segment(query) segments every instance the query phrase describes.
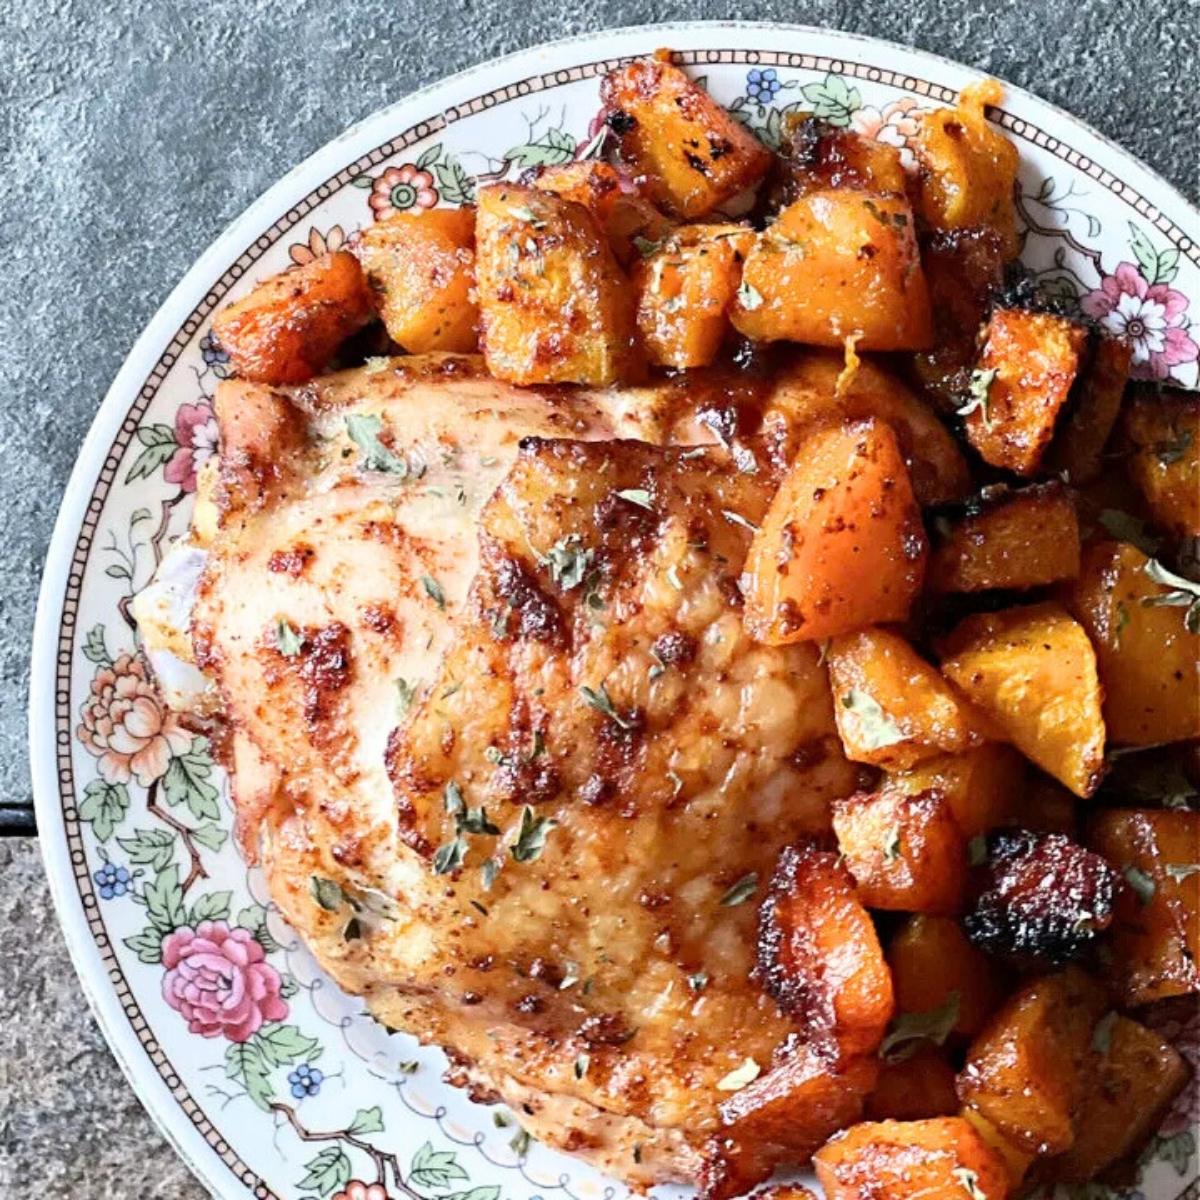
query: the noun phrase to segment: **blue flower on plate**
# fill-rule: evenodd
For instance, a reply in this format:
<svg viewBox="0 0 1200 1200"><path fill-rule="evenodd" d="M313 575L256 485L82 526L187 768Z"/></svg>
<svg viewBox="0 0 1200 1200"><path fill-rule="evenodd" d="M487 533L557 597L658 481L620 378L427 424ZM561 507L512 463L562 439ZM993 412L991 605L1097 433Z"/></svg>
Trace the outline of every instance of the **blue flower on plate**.
<svg viewBox="0 0 1200 1200"><path fill-rule="evenodd" d="M762 105L769 104L780 90L782 85L777 76L777 72L772 68L761 70L754 68L747 73L747 95L750 100Z"/></svg>
<svg viewBox="0 0 1200 1200"><path fill-rule="evenodd" d="M324 1078L322 1071L303 1062L288 1075L288 1080L292 1096L299 1101L307 1096L317 1096Z"/></svg>
<svg viewBox="0 0 1200 1200"><path fill-rule="evenodd" d="M228 364L230 360L229 355L209 330L201 339L200 346L203 361L206 369L211 368L219 378L225 378L229 372Z"/></svg>
<svg viewBox="0 0 1200 1200"><path fill-rule="evenodd" d="M124 896L130 891L131 875L126 868L117 866L110 862L106 862L99 870L94 873L93 878L98 887L102 899L107 900Z"/></svg>

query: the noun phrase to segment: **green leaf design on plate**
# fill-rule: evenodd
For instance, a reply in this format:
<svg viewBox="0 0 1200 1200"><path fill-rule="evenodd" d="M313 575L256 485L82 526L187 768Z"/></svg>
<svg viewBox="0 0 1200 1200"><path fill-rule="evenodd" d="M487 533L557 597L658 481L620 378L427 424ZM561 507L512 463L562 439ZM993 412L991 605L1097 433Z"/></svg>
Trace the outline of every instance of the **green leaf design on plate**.
<svg viewBox="0 0 1200 1200"><path fill-rule="evenodd" d="M117 838L118 843L128 856L130 863L136 866L146 866L156 873L160 872L174 859L175 843L175 834L169 830L147 829L135 829L132 837Z"/></svg>
<svg viewBox="0 0 1200 1200"><path fill-rule="evenodd" d="M854 113L862 106L861 96L857 89L849 86L841 76L829 73L822 82L805 85L801 90L804 97L808 101L815 116L839 127L848 126Z"/></svg>
<svg viewBox="0 0 1200 1200"><path fill-rule="evenodd" d="M112 661L105 644L105 627L102 623L94 626L86 636L82 650L84 655L89 661L98 665L110 665Z"/></svg>
<svg viewBox="0 0 1200 1200"><path fill-rule="evenodd" d="M204 920L227 920L230 914L230 904L232 892L227 890L208 893L199 897L193 906L190 921L191 925L197 925Z"/></svg>
<svg viewBox="0 0 1200 1200"><path fill-rule="evenodd" d="M162 943L163 935L153 927L148 927L139 933L123 939L123 944L137 953L139 961L146 964L159 964L162 960Z"/></svg>
<svg viewBox="0 0 1200 1200"><path fill-rule="evenodd" d="M219 820L218 789L209 782L213 769L208 753L209 743L207 738L197 737L188 751L172 759L162 782L163 792L168 803L174 807L184 802L194 817L203 820Z"/></svg>
<svg viewBox="0 0 1200 1200"><path fill-rule="evenodd" d="M192 834L193 840L206 848L215 852L220 850L228 838L228 833L215 824L206 824L195 829Z"/></svg>
<svg viewBox="0 0 1200 1200"><path fill-rule="evenodd" d="M130 800L127 788L122 784L111 784L97 778L86 785L83 798L79 806L79 818L90 825L99 843L106 843L128 811Z"/></svg>
<svg viewBox="0 0 1200 1200"><path fill-rule="evenodd" d="M468 1174L457 1162L456 1152L452 1151L435 1151L431 1143L426 1141L415 1154L411 1165L409 1181L419 1186L443 1188L455 1180L468 1180Z"/></svg>
<svg viewBox="0 0 1200 1200"><path fill-rule="evenodd" d="M167 462L178 448L173 429L165 423L139 427L136 432L137 439L145 448L139 455L126 475L125 483L129 484L139 479L147 478Z"/></svg>
<svg viewBox="0 0 1200 1200"><path fill-rule="evenodd" d="M270 1024L262 1027L251 1040L260 1050L266 1063L273 1067L289 1066L299 1061L312 1062L321 1056L322 1049L317 1039L306 1036L296 1025Z"/></svg>
<svg viewBox="0 0 1200 1200"><path fill-rule="evenodd" d="M335 1146L324 1149L306 1164L306 1174L296 1185L303 1190L314 1190L322 1197L328 1196L337 1189L342 1188L350 1181L352 1172L350 1159L340 1147Z"/></svg>
<svg viewBox="0 0 1200 1200"><path fill-rule="evenodd" d="M523 169L531 167L563 164L572 160L576 147L576 139L570 134L558 129L550 129L535 140L509 149L505 154L505 159Z"/></svg>
<svg viewBox="0 0 1200 1200"><path fill-rule="evenodd" d="M433 164L433 171L438 183L441 198L451 205L462 205L474 203L476 195L475 183L454 156L447 156L444 161Z"/></svg>
<svg viewBox="0 0 1200 1200"><path fill-rule="evenodd" d="M142 895L152 927L164 935L183 925L186 919L183 890L180 883L178 866L172 863L162 870L151 883L147 884Z"/></svg>
<svg viewBox="0 0 1200 1200"><path fill-rule="evenodd" d="M350 1134L360 1136L384 1131L384 1125L381 1106L375 1106L369 1109L361 1109L357 1111L348 1128Z"/></svg>
<svg viewBox="0 0 1200 1200"><path fill-rule="evenodd" d="M225 1058L225 1073L227 1078L242 1085L253 1102L264 1111L269 1111L273 1091L269 1078L270 1069L256 1040L233 1045L228 1048Z"/></svg>

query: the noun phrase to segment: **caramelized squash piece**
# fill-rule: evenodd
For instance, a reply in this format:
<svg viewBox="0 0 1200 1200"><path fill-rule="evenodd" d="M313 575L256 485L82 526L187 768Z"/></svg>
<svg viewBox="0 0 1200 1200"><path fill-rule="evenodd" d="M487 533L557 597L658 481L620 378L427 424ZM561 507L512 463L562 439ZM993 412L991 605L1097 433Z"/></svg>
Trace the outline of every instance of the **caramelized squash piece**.
<svg viewBox="0 0 1200 1200"><path fill-rule="evenodd" d="M464 353L476 351L479 310L473 296L475 216L473 208L398 212L363 232L358 254L389 336L411 354L439 351Z"/></svg>
<svg viewBox="0 0 1200 1200"><path fill-rule="evenodd" d="M971 838L1008 823L1019 808L1028 772L1027 762L1011 746L992 743L963 754L929 759L908 770L888 774L887 787L913 795L934 789L945 798L965 836Z"/></svg>
<svg viewBox="0 0 1200 1200"><path fill-rule="evenodd" d="M839 346L854 336L859 350L912 350L928 346L932 333L928 294L913 229L912 212L906 197L842 188L809 192L787 207L759 237L748 255L732 316L734 326L749 339L768 342L784 340L823 346Z"/></svg>
<svg viewBox="0 0 1200 1200"><path fill-rule="evenodd" d="M954 1070L944 1052L933 1044L926 1044L901 1062L882 1062L874 1091L867 1099L864 1114L870 1121L889 1120L911 1121L953 1115L958 1109Z"/></svg>
<svg viewBox="0 0 1200 1200"><path fill-rule="evenodd" d="M498 184L479 189L476 237L476 267L484 352L488 368L496 378L523 385L568 382L605 386L627 377L632 370L633 310L631 290L594 218L586 207L546 191L509 184Z"/></svg>
<svg viewBox="0 0 1200 1200"><path fill-rule="evenodd" d="M661 51L653 57L636 60L608 74L601 84L601 100L609 111L608 126L616 136L619 156L644 178L646 191L655 204L686 219L699 218L760 181L772 162L769 150L669 60L669 52Z"/></svg>
<svg viewBox="0 0 1200 1200"><path fill-rule="evenodd" d="M1105 726L1101 712L1101 693L1094 650L1083 628L1056 604L1046 603L969 616L945 639L942 671L998 726L1026 756L1082 798L1091 795L1100 782L1104 767Z"/></svg>
<svg viewBox="0 0 1200 1200"><path fill-rule="evenodd" d="M967 438L985 461L1024 476L1036 472L1054 433L1055 424L1076 379L1087 337L1086 329L1064 318L1044 313L1001 308L994 311L987 327L985 340L973 381L981 402L963 418Z"/></svg>
<svg viewBox="0 0 1200 1200"><path fill-rule="evenodd" d="M958 1116L918 1121L887 1121L855 1125L835 1135L813 1157L815 1172L828 1200L980 1200L1003 1200L1009 1190L1006 1166L969 1123Z"/></svg>
<svg viewBox="0 0 1200 1200"><path fill-rule="evenodd" d="M1074 502L1065 488L1056 482L1013 491L1004 488L988 489L977 499L968 504L964 517L938 517L937 526L940 536L931 549L927 588L935 593L967 593L996 589L1030 589L1077 576L1080 568L1080 533Z"/></svg>
<svg viewBox="0 0 1200 1200"><path fill-rule="evenodd" d="M759 956L758 971L764 987L785 1012L796 1014L811 1040L839 1058L874 1052L893 1013L892 981L871 919L855 893L854 882L835 854L810 847L792 847L784 851L775 870L768 895L760 911Z"/></svg>
<svg viewBox="0 0 1200 1200"><path fill-rule="evenodd" d="M907 189L907 178L898 148L845 127L836 126L810 113L785 114L779 157L769 187L769 200L776 208L786 206L802 195L815 190L844 187L886 194L904 194Z"/></svg>
<svg viewBox="0 0 1200 1200"><path fill-rule="evenodd" d="M987 856L979 871L978 894L963 923L973 944L1022 968L1035 969L1063 965L1091 947L1099 933L1111 924L1118 877L1104 859L1080 846L1061 833L1039 833L1023 830L991 834L987 842Z"/></svg>
<svg viewBox="0 0 1200 1200"><path fill-rule="evenodd" d="M638 195L622 192L616 198L606 213L603 228L615 256L622 267L628 270L641 259L644 246L664 240L678 226L649 202Z"/></svg>
<svg viewBox="0 0 1200 1200"><path fill-rule="evenodd" d="M1014 1144L975 1109L963 1106L959 1115L971 1124L981 1138L1004 1163L1008 1176L1010 1192L1016 1192L1029 1169L1036 1159L1035 1155Z"/></svg>
<svg viewBox="0 0 1200 1200"><path fill-rule="evenodd" d="M1076 387L1067 419L1061 423L1051 448L1050 465L1072 485L1088 483L1100 474L1103 464L1102 455L1119 416L1133 353L1128 343L1103 335L1095 335L1087 368Z"/></svg>
<svg viewBox="0 0 1200 1200"><path fill-rule="evenodd" d="M915 497L922 506L949 502L964 497L970 486L970 473L956 439L928 406L894 376L872 361L860 360L851 372L845 372L844 354L828 350L809 349L801 352L775 375L762 420L764 435L787 461L793 461L800 442L815 422L835 418L865 419L872 416L887 422L897 437L906 461Z"/></svg>
<svg viewBox="0 0 1200 1200"><path fill-rule="evenodd" d="M931 228L946 231L986 226L1001 234L1008 257L1015 257L1018 249L1014 191L1020 156L1014 143L987 122L986 105L1000 103L1003 91L997 81L989 80L963 88L957 106L921 114L915 148L919 163L919 211Z"/></svg>
<svg viewBox="0 0 1200 1200"><path fill-rule="evenodd" d="M1150 560L1132 544L1105 541L1090 546L1071 596L1071 607L1093 642L1105 695L1103 711L1110 741L1122 745L1152 745L1200 737L1200 633L1187 629L1187 607L1162 604L1176 589L1157 581L1148 571Z"/></svg>
<svg viewBox="0 0 1200 1200"><path fill-rule="evenodd" d="M263 281L250 294L220 310L213 321L212 334L230 356L230 365L241 379L271 385L304 383L326 367L343 341L367 323L374 314L374 301L357 257L345 251L338 251Z"/></svg>
<svg viewBox="0 0 1200 1200"><path fill-rule="evenodd" d="M986 721L945 678L901 637L883 628L871 628L833 638L826 655L838 730L848 759L891 768L905 768L937 755L962 753L979 746L987 739Z"/></svg>
<svg viewBox="0 0 1200 1200"><path fill-rule="evenodd" d="M1077 1118L1074 1144L1065 1154L1046 1163L1046 1176L1056 1181L1082 1183L1117 1163L1134 1159L1149 1137L1155 1132L1174 1099L1188 1081L1190 1070L1178 1052L1156 1033L1128 1017L1111 1014L1104 1019L1108 1027L1097 1031L1095 1048L1100 1059L1096 1080L1086 1093Z"/></svg>
<svg viewBox="0 0 1200 1200"><path fill-rule="evenodd" d="M1123 430L1134 451L1126 461L1127 472L1144 497L1156 524L1178 537L1200 537L1200 396L1171 390L1160 397L1138 397L1127 409Z"/></svg>
<svg viewBox="0 0 1200 1200"><path fill-rule="evenodd" d="M968 1038L975 1036L1005 997L1005 978L1002 970L969 941L958 922L950 918L920 914L911 917L893 938L888 948L887 957L891 970L898 1014L930 1013L950 1003L954 1005L953 1033ZM951 1001L951 993L957 995L957 1002Z"/></svg>
<svg viewBox="0 0 1200 1200"><path fill-rule="evenodd" d="M707 1143L701 1168L701 1192L706 1200L733 1200L768 1178L778 1166L807 1161L832 1133L860 1119L864 1100L875 1085L879 1064L874 1055L854 1055L841 1062L802 1042L781 1061L720 1105L721 1127Z"/></svg>
<svg viewBox="0 0 1200 1200"><path fill-rule="evenodd" d="M684 226L635 266L633 281L638 294L637 321L649 362L672 368L689 368L709 365L717 356L729 328L728 313L740 281L742 263L754 239L753 231L737 225Z"/></svg>
<svg viewBox="0 0 1200 1200"><path fill-rule="evenodd" d="M1092 1080L1093 1057L1092 1042L1096 1025L1109 1006L1104 990L1079 969L1073 967L1036 980L1019 990L993 1018L971 1046L965 1067L958 1077L958 1094L963 1103L977 1109L1002 1135L1022 1149L1040 1155L1065 1152L1075 1140L1075 1122Z"/></svg>
<svg viewBox="0 0 1200 1200"><path fill-rule="evenodd" d="M751 543L745 566L745 626L753 637L770 645L825 638L882 622L904 620L921 585L926 549L923 527L896 436L885 423L872 419L816 428L804 442Z"/></svg>
<svg viewBox="0 0 1200 1200"><path fill-rule="evenodd" d="M862 793L832 802L833 824L841 854L864 903L875 909L952 914L961 908L967 879L967 843L947 804L936 792L912 797L885 791L873 794Z"/></svg>
<svg viewBox="0 0 1200 1200"><path fill-rule="evenodd" d="M1089 824L1087 844L1106 859L1124 878L1126 885L1118 892L1115 917L1110 934L1114 981L1126 1006L1134 1007L1171 996L1188 995L1200 991L1200 861L1200 814L1188 810L1109 810L1096 814Z"/></svg>

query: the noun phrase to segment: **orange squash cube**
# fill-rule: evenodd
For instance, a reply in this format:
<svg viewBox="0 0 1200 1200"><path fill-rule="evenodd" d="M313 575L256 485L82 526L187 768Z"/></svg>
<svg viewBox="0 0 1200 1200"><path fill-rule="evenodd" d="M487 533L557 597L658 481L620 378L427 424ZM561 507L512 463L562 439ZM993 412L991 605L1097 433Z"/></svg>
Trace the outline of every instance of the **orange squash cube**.
<svg viewBox="0 0 1200 1200"><path fill-rule="evenodd" d="M933 1045L924 1045L902 1061L882 1063L874 1090L867 1099L864 1114L870 1121L891 1120L910 1121L953 1115L958 1109L954 1070L944 1052Z"/></svg>
<svg viewBox="0 0 1200 1200"><path fill-rule="evenodd" d="M938 792L948 803L960 828L968 839L1008 823L1021 808L1021 799L1029 770L1026 760L1012 746L990 742L976 750L961 754L928 759L907 770L889 773L886 783L887 788L913 795L932 790Z"/></svg>
<svg viewBox="0 0 1200 1200"><path fill-rule="evenodd" d="M1177 537L1200 537L1200 399L1195 394L1168 390L1160 397L1138 396L1127 409L1124 421L1124 432L1133 451L1126 461L1126 471L1144 497L1156 524Z"/></svg>

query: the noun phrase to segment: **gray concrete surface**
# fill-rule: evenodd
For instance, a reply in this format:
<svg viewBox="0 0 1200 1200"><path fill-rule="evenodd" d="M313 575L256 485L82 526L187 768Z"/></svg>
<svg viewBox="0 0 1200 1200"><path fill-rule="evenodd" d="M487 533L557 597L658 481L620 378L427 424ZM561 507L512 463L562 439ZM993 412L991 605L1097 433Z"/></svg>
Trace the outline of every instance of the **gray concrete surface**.
<svg viewBox="0 0 1200 1200"><path fill-rule="evenodd" d="M1072 110L1129 148L1195 199L1200 191L1200 154L1193 78L1200 47L1198 0L880 0L876 3L755 1L731 8L712 1L580 0L570 5L505 5L493 0L343 0L339 3L260 0L154 3L131 0L0 0L0 462L0 679L0 809L29 799L25 736L27 653L41 563L61 492L92 413L137 334L180 276L217 233L278 176L351 122L448 72L542 40L590 29L671 19L733 16L824 24L907 42L993 71ZM188 1200L202 1195L156 1134L120 1077L76 992L31 840L0 840L0 1196Z"/></svg>

